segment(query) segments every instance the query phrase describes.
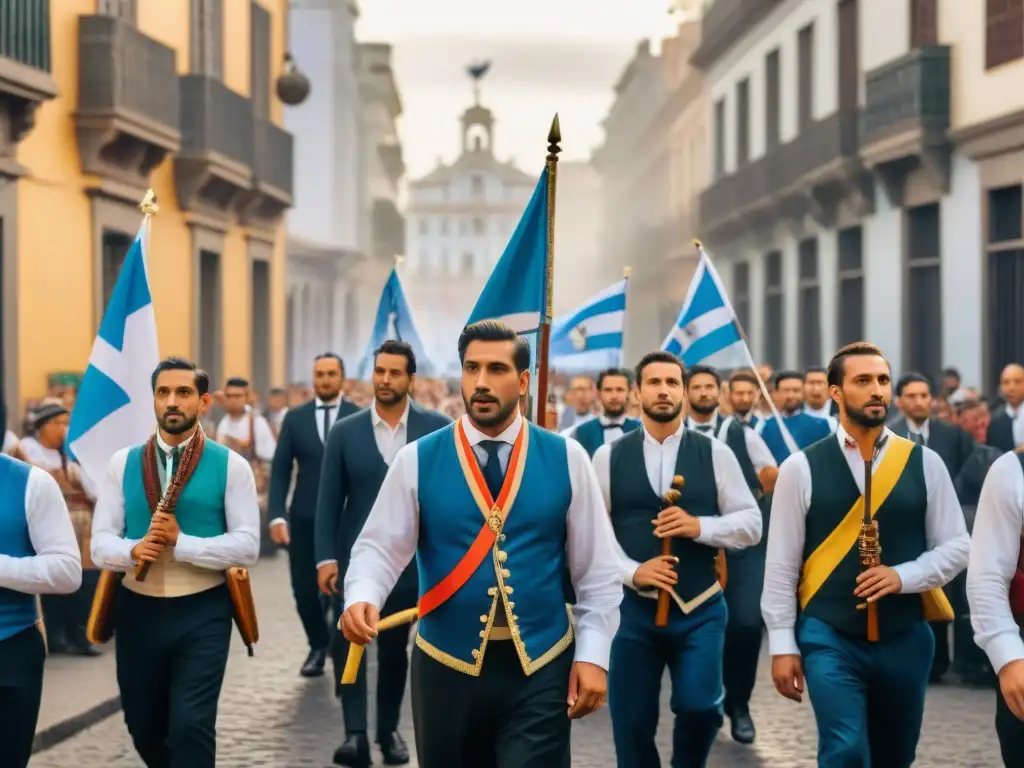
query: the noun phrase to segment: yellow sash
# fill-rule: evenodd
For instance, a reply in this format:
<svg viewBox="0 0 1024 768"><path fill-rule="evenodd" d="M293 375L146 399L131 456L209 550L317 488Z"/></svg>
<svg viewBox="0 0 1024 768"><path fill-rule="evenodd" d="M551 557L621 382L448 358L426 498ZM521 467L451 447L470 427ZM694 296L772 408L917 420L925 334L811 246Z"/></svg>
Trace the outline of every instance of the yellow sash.
<svg viewBox="0 0 1024 768"><path fill-rule="evenodd" d="M857 544L864 517L864 500L861 494L841 522L811 554L804 563L799 590L800 605L803 610L839 564ZM870 514L872 519L887 499L902 475L914 446L912 441L892 435L889 440L889 447L873 474L872 508ZM952 621L954 617L952 607L941 588L937 588L921 594L924 608L924 618L928 621Z"/></svg>

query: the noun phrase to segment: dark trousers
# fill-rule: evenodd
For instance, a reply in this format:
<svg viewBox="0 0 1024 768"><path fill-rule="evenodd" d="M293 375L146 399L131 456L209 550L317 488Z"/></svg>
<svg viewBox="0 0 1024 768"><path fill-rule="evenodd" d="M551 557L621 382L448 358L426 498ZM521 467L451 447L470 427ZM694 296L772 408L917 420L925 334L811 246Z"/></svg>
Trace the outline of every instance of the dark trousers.
<svg viewBox="0 0 1024 768"><path fill-rule="evenodd" d="M81 587L74 593L69 595L42 595L41 600L43 613L49 644L54 651L62 650L66 645L82 647L88 644L85 633L93 598L98 581L100 571L95 569L83 570Z"/></svg>
<svg viewBox="0 0 1024 768"><path fill-rule="evenodd" d="M725 591L725 598L728 608L728 622L725 635L723 662L723 679L725 691L724 710L729 715L746 713L756 680L762 639L762 619L760 607L760 598L763 585L765 562L765 549L760 545L752 548L727 552L728 579Z"/></svg>
<svg viewBox="0 0 1024 768"><path fill-rule="evenodd" d="M934 635L923 620L895 637L874 643L844 635L817 618L804 616L798 620L797 635L807 686L818 727L818 765L822 768L909 768L914 762L923 718L925 697L933 652Z"/></svg>
<svg viewBox="0 0 1024 768"><path fill-rule="evenodd" d="M999 741L1002 758L1006 768L1021 768L1024 764L1024 722L1016 718L1007 705L1000 691L997 690L996 730Z"/></svg>
<svg viewBox="0 0 1024 768"><path fill-rule="evenodd" d="M317 583L317 567L314 549L314 539L315 519L293 518L290 524L290 542L288 553L292 588L297 610L311 650L323 650L329 648L331 641L326 615L329 602L321 596Z"/></svg>
<svg viewBox="0 0 1024 768"><path fill-rule="evenodd" d="M474 677L454 670L429 657L418 647L414 649L411 666L412 700L418 762L421 768L570 768L570 722L567 715L568 685L574 650L573 646L530 676L525 676L512 640L489 641L480 677Z"/></svg>
<svg viewBox="0 0 1024 768"><path fill-rule="evenodd" d="M408 645L411 625L405 624L382 632L376 640L377 675L376 730L378 738L397 731L409 667ZM341 701L346 735L368 732L367 662L365 658L360 666L356 683L337 686ZM336 680L340 679L347 657L350 644L341 633L335 630L332 652ZM415 595L405 599L398 593L393 593L385 603L381 616L387 616L415 605ZM341 599L337 599L336 613L340 616Z"/></svg>
<svg viewBox="0 0 1024 768"><path fill-rule="evenodd" d="M159 598L140 596L123 587L119 588L115 619L117 676L126 725L138 753L148 768L215 768L217 707L228 656L232 628L233 610L227 587L221 585L197 594L175 598Z"/></svg>
<svg viewBox="0 0 1024 768"><path fill-rule="evenodd" d="M639 595L626 587L620 610L620 627L612 643L609 676L609 703L618 768L660 768L661 763L655 742L655 735L659 719L661 682L665 667L669 669L672 687L670 706L675 717L671 766L675 768L700 768L705 765L722 721L722 659L728 608L721 595L716 595L687 616L672 603L668 627L655 627L656 601Z"/></svg>
<svg viewBox="0 0 1024 768"><path fill-rule="evenodd" d="M24 768L28 765L31 755L40 707L45 656L45 647L41 632L37 626L32 626L0 642L0 749L2 753L0 764L8 768Z"/></svg>

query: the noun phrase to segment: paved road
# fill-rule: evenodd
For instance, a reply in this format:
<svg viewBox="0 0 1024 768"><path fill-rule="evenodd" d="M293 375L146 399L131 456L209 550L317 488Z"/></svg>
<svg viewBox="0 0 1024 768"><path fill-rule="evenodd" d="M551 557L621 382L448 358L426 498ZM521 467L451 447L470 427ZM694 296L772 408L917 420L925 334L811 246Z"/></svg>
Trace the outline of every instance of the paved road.
<svg viewBox="0 0 1024 768"><path fill-rule="evenodd" d="M300 626L295 616L284 557L260 563L253 576L261 618L261 640L254 658L248 659L241 645L235 642L220 707L218 765L222 768L301 768L330 766L331 753L342 737L340 710L329 679L305 680L296 675L305 650ZM992 724L994 708L993 692L938 685L930 693L917 766L924 768L995 768L1000 765ZM760 727L758 743L751 749L733 743L723 730L708 768L813 768L816 738L810 706L792 704L776 695L766 677L762 679L755 694L754 711ZM120 716L114 716L38 756L30 763L33 768L141 768L142 764L134 754ZM605 710L573 726L574 765L589 768L615 768L608 717ZM664 714L658 731L664 762L668 764L668 743L671 733L671 717ZM412 744L411 721L407 702L403 728L406 739Z"/></svg>

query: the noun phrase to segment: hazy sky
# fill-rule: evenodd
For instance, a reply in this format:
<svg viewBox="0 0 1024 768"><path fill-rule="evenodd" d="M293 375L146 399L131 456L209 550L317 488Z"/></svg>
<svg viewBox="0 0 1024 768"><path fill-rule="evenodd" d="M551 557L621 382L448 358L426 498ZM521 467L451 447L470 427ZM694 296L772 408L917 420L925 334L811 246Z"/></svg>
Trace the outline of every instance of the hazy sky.
<svg viewBox="0 0 1024 768"><path fill-rule="evenodd" d="M359 40L394 44L394 66L405 109L400 125L409 178L418 178L433 168L439 156L449 161L458 154L460 138L458 116L472 102L472 87L464 66L478 59L491 59L492 66L482 85L482 102L496 113L495 148L500 159L514 158L520 167L531 173L540 169L545 154L547 129L554 113L559 112L563 138L563 159L585 159L602 140L601 123L613 98L612 88L640 38L661 36L672 28L665 0L407 0L360 0L361 15L356 28Z"/></svg>

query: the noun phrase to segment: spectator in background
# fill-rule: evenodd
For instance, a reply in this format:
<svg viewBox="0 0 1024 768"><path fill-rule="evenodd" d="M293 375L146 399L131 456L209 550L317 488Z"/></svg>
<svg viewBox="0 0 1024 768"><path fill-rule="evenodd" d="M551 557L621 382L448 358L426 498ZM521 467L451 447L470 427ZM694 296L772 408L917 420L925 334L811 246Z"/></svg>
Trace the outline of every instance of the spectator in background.
<svg viewBox="0 0 1024 768"><path fill-rule="evenodd" d="M991 421L991 414L987 403L980 399L967 399L957 406L956 411L959 425L973 438L976 443L984 446L987 442L987 434Z"/></svg>
<svg viewBox="0 0 1024 768"><path fill-rule="evenodd" d="M1024 366L1014 363L1006 366L1000 374L1000 395L1004 403L993 412L987 438L987 443L1004 451L1014 451L1024 446Z"/></svg>
<svg viewBox="0 0 1024 768"><path fill-rule="evenodd" d="M938 397L954 404L960 401L967 395L962 385L962 380L961 375L958 369L954 367L946 367L941 374L941 385L938 393Z"/></svg>
<svg viewBox="0 0 1024 768"><path fill-rule="evenodd" d="M597 395L594 380L589 376L576 376L571 380L569 392L566 397L567 408L563 412L559 425L559 431L563 432L593 417L593 410Z"/></svg>

